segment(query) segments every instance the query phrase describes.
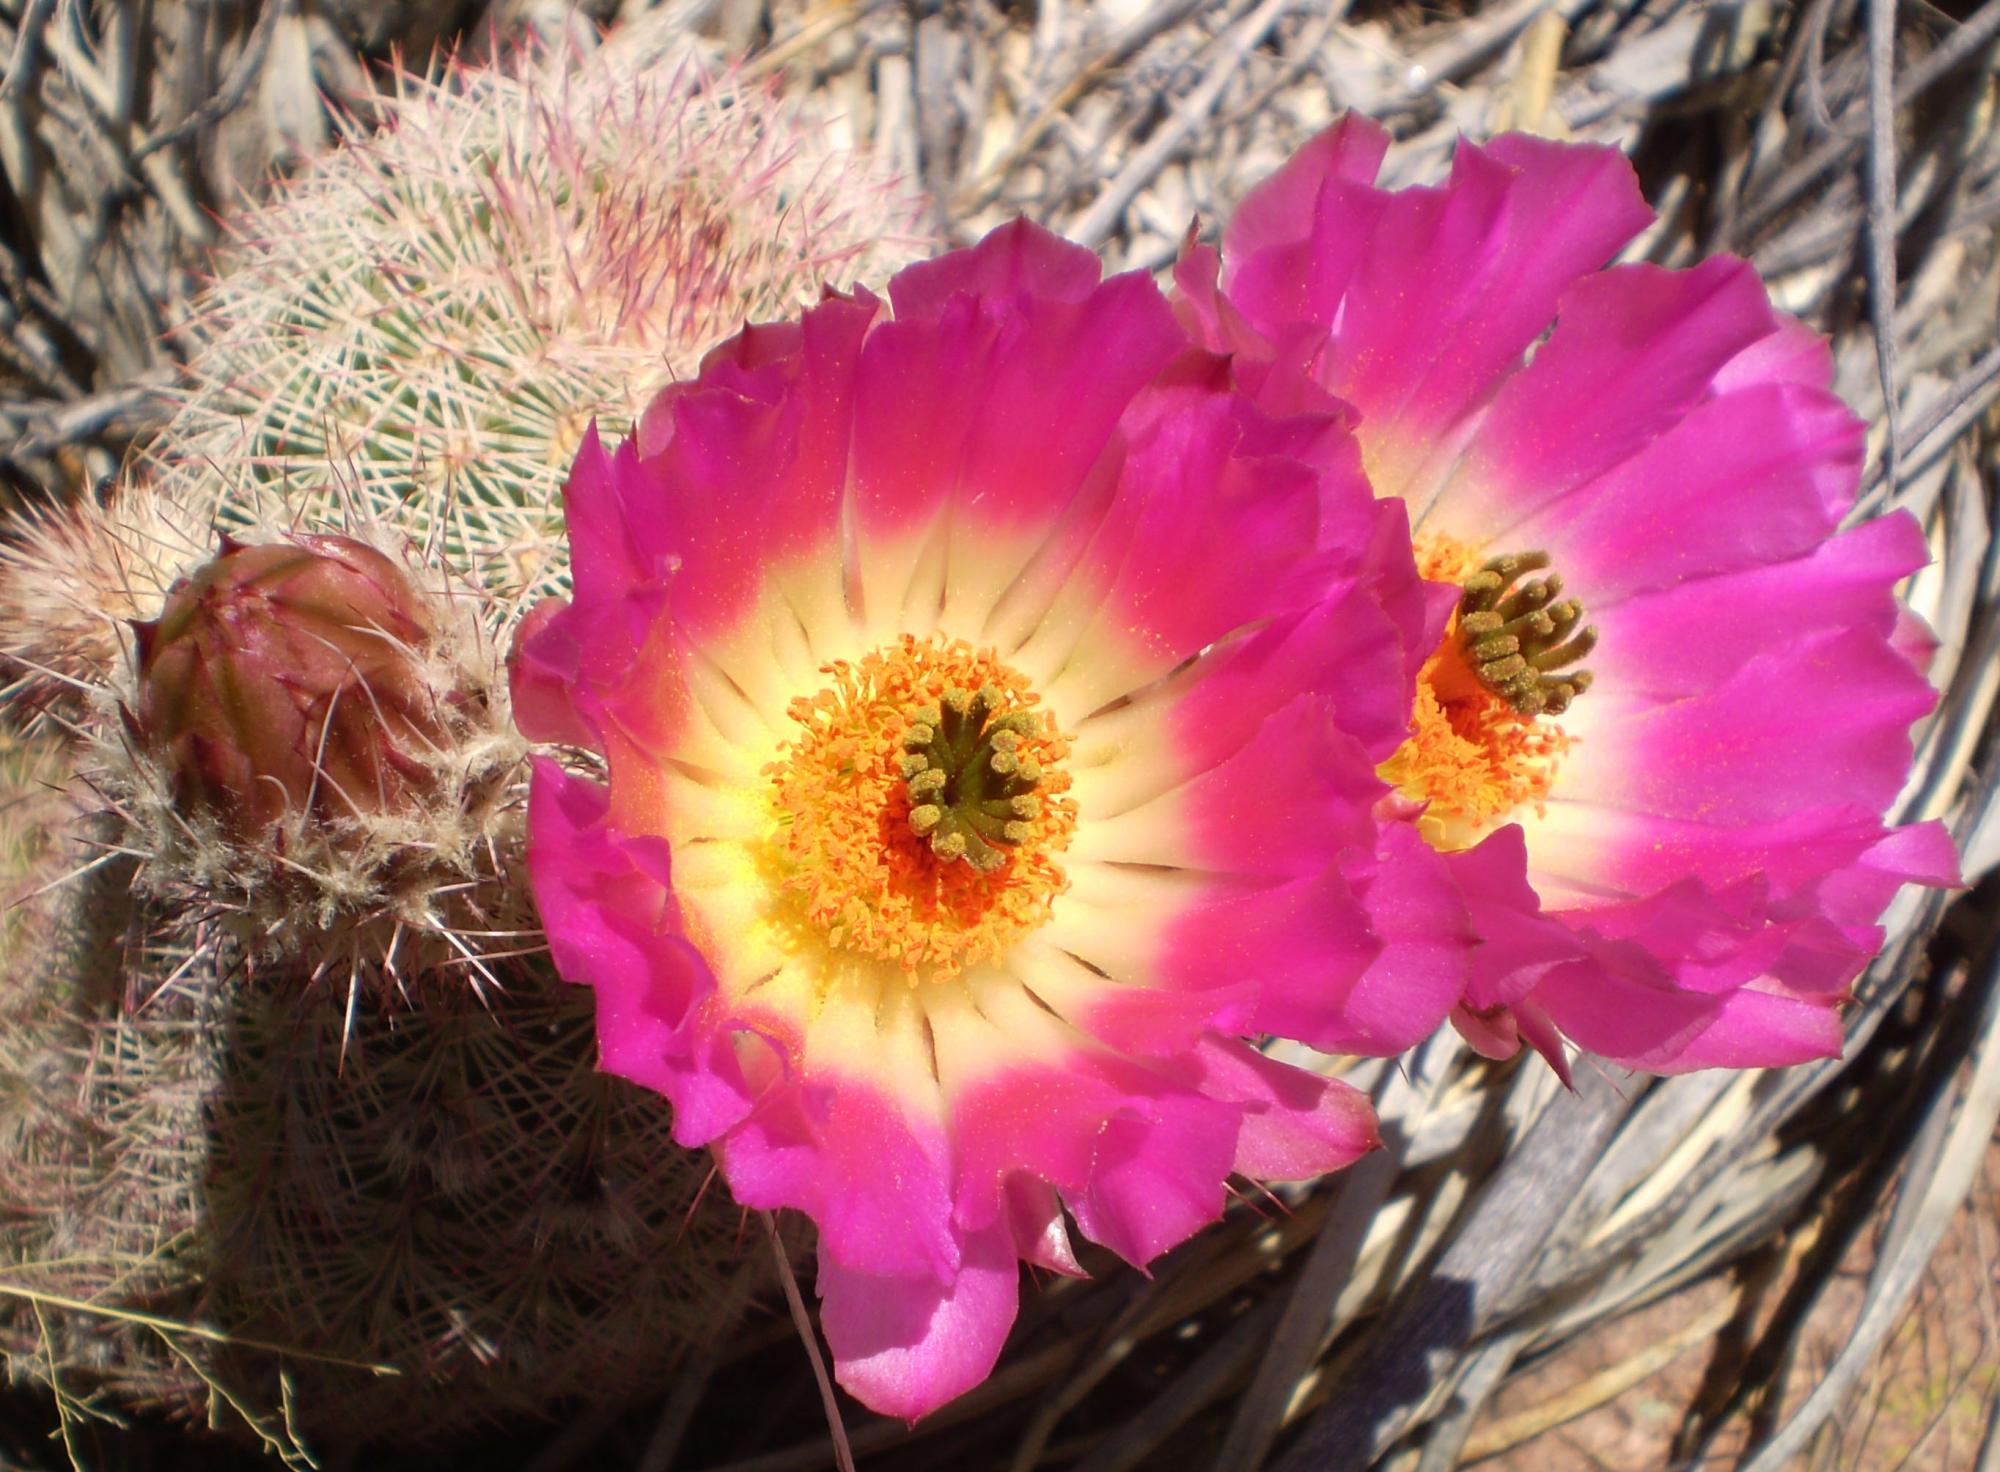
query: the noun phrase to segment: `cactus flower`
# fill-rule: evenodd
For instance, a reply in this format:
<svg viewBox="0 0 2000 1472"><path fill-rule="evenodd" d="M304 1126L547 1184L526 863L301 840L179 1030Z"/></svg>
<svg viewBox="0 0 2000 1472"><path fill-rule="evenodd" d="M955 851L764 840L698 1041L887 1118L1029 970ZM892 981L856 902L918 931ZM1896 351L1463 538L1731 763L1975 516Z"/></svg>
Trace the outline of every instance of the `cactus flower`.
<svg viewBox="0 0 2000 1472"><path fill-rule="evenodd" d="M1927 556L1920 528L1906 512L1839 530L1856 497L1863 428L1830 389L1831 355L1813 332L1774 309L1750 265L1724 256L1681 270L1604 263L1651 220L1630 165L1616 150L1513 136L1459 149L1446 184L1391 192L1372 184L1388 140L1376 124L1350 115L1245 198L1215 251L1191 248L1176 269L1182 317L1270 403L1346 402L1376 492L1408 504L1421 567L1459 590L1457 611L1422 674L1410 738L1383 769L1460 877L1482 938L1458 1022L1475 1047L1505 1055L1527 1040L1564 1068L1564 1039L1599 1057L1650 1070L1785 1064L1840 1051L1839 1003L1883 937L1875 921L1902 882L1951 883L1956 859L1940 825L1884 825L1910 764L1909 727L1935 700L1913 657L1925 637L1893 591Z"/></svg>
<svg viewBox="0 0 2000 1472"><path fill-rule="evenodd" d="M1017 1259L1076 1272L1067 1224L1141 1265L1220 1215L1228 1174L1294 1180L1346 1164L1375 1142L1372 1112L1351 1087L1268 1059L1252 1041L1275 1033L1334 1050L1398 1052L1440 1023L1462 987L1466 919L1442 861L1408 825L1374 819L1420 666L1449 611L1417 581L1403 507L1373 498L1339 416L1262 413L1232 388L1226 361L1193 348L1144 274L1102 280L1096 257L1022 222L893 278L889 298L832 295L796 322L749 328L656 402L614 455L587 438L567 486L576 597L532 614L514 657L515 711L528 735L601 752L609 784L538 761L529 810L529 875L558 967L595 990L602 1065L671 1098L682 1143L712 1146L740 1203L803 1210L818 1224L823 1321L841 1382L872 1408L914 1418L978 1383L993 1365L1017 1308Z"/></svg>
<svg viewBox="0 0 2000 1472"><path fill-rule="evenodd" d="M138 691L129 724L140 747L160 766L183 813L207 815L237 842L256 843L282 833L287 820L333 824L358 815L390 811L434 780L425 753L436 750L444 731L435 697L415 663L432 636L421 600L397 565L376 549L344 536L320 534L249 546L224 536L218 555L173 586L158 619L133 623L138 645Z"/></svg>

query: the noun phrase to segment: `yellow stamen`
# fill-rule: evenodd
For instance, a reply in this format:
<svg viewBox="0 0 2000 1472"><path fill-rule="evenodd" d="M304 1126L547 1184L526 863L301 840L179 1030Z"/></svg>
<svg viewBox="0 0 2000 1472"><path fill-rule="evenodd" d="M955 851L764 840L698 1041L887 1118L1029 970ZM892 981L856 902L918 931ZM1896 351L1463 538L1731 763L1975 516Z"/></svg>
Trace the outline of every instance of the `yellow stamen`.
<svg viewBox="0 0 2000 1472"><path fill-rule="evenodd" d="M957 641L903 637L896 645L826 667L827 687L792 704L789 714L799 728L767 769L777 822L771 850L776 881L795 902L803 927L838 950L898 964L912 982L940 979L994 956L1043 923L1068 881L1056 860L1075 831L1076 811L1062 763L1070 747L1023 678L988 651ZM987 868L953 860L918 831L906 760L912 713L941 704L948 691L990 691L1018 737L1018 760L1039 764L1039 786L1032 814L1009 826L1008 843Z"/></svg>

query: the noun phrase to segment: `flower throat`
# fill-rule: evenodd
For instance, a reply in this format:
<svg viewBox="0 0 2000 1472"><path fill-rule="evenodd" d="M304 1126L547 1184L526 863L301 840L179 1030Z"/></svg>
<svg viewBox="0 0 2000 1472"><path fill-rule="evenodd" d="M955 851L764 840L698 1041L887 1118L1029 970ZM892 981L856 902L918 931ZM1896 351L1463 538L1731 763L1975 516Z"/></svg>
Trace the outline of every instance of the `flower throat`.
<svg viewBox="0 0 2000 1472"><path fill-rule="evenodd" d="M770 851L779 885L794 898L798 938L856 958L893 963L913 982L943 978L994 956L1046 921L1067 879L1057 859L1075 833L1076 811L1064 762L1070 747L1024 678L992 654L958 641L906 637L862 657L825 666L826 688L791 703L792 733L767 769L775 822Z"/></svg>
<svg viewBox="0 0 2000 1472"><path fill-rule="evenodd" d="M1379 772L1405 796L1428 805L1418 824L1427 840L1444 851L1467 848L1522 807L1538 806L1549 794L1559 763L1573 740L1556 721L1591 686L1591 672L1573 667L1596 646L1595 628L1582 626L1583 608L1575 598L1563 598L1563 580L1556 574L1522 580L1551 566L1548 554L1535 550L1479 560L1473 551L1445 537L1420 537L1417 548L1419 570L1429 579L1461 583L1461 597L1446 636L1421 671L1412 716L1412 734Z"/></svg>

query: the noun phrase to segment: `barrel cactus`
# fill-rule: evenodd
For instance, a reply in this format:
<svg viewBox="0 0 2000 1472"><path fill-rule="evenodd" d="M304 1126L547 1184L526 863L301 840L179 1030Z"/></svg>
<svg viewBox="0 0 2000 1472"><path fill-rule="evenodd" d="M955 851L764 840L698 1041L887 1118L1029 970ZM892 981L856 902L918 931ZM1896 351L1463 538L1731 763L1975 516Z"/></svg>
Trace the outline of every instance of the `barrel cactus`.
<svg viewBox="0 0 2000 1472"><path fill-rule="evenodd" d="M915 251L914 200L860 157L822 143L832 120L805 118L759 89L704 77L704 60L657 17L619 31L580 69L454 69L438 84L405 78L389 102L390 126L347 145L234 224L235 248L188 329L195 366L180 412L154 445L146 467L163 489L233 525L364 513L424 540L438 534L453 557L496 591L565 592L567 561L558 518L560 484L592 418L625 427L665 381L691 373L703 350L748 321L788 316L827 285L879 279Z"/></svg>
<svg viewBox="0 0 2000 1472"><path fill-rule="evenodd" d="M196 351L171 425L100 499L20 518L0 544L0 686L10 733L0 751L0 887L26 896L0 961L0 1350L18 1379L236 1427L285 1452L447 1432L580 1398L605 1403L662 1385L682 1359L734 1320L762 1280L704 1158L675 1148L660 1101L596 1070L590 998L553 978L518 883L522 777L501 663L521 611L568 581L559 510L563 469L593 417L622 432L648 396L744 319L785 313L830 281L881 274L914 248L908 198L768 94L709 76L658 21L581 59L540 57L398 81L385 129L352 135L244 216L189 329Z"/></svg>

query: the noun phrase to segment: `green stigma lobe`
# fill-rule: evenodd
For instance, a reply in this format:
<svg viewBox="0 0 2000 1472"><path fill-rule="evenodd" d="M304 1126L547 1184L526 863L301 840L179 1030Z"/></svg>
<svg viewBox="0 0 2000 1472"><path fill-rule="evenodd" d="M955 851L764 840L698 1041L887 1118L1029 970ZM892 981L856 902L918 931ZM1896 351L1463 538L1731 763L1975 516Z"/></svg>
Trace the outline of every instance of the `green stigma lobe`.
<svg viewBox="0 0 2000 1472"><path fill-rule="evenodd" d="M997 869L1005 860L1004 848L1028 839L1042 800L1034 794L1042 779L1040 765L1020 748L1021 736L1036 731L1036 718L1020 709L996 714L1003 698L999 688L989 684L976 691L948 688L938 704L913 709L903 740L902 774L911 795L910 828L942 862L962 860L983 873Z"/></svg>
<svg viewBox="0 0 2000 1472"><path fill-rule="evenodd" d="M1523 716L1560 715L1592 684L1590 671L1568 668L1596 647L1595 627L1580 627L1584 611L1578 599L1562 597L1563 580L1555 573L1521 582L1524 575L1549 568L1550 558L1545 552L1531 551L1494 557L1465 582L1459 607L1458 638L1466 662L1486 687Z"/></svg>

